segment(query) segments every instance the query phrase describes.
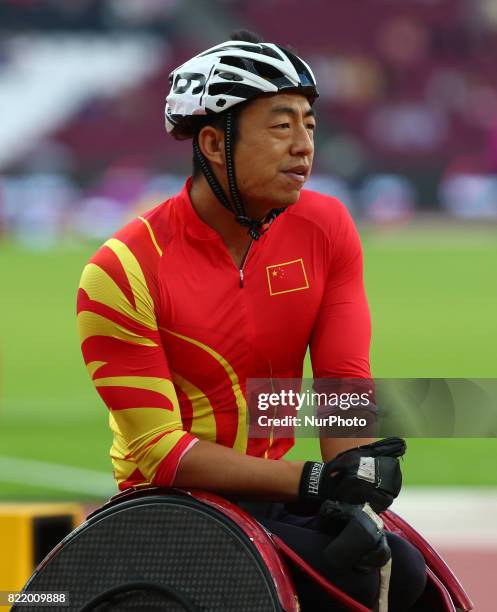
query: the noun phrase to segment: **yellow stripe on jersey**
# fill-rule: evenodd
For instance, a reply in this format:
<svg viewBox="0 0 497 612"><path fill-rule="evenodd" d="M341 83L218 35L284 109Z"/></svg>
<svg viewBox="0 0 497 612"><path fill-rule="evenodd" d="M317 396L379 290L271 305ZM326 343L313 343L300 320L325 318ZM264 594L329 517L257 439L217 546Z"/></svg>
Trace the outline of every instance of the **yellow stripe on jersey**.
<svg viewBox="0 0 497 612"><path fill-rule="evenodd" d="M133 320L141 323L141 319L138 314L121 289L113 279L104 269L97 265L91 262L84 267L80 283L80 287L86 292L91 300L98 302L112 309L124 314Z"/></svg>
<svg viewBox="0 0 497 612"><path fill-rule="evenodd" d="M175 419L171 416L168 420L167 424L164 423L164 411L160 408L147 407L138 409L134 408L128 408L112 412L118 429L128 444L129 450L135 458L139 458L136 454L136 449L140 447L143 443L149 441L162 432L171 432L181 427L181 421L178 414ZM136 432L140 432L139 436Z"/></svg>
<svg viewBox="0 0 497 612"><path fill-rule="evenodd" d="M114 413L109 410L109 426L113 434L113 442L110 451L110 456L112 461L114 477L118 484L128 479L129 476L136 470L137 466L135 459L130 455L128 447L114 418ZM124 458L128 456L128 460Z"/></svg>
<svg viewBox="0 0 497 612"><path fill-rule="evenodd" d="M115 433L116 429L125 441L128 449L143 475L151 482L160 463L186 433L182 428L182 424L179 409L175 415L169 417L167 425L164 424L164 410L159 408L129 408L117 411L113 413L114 420L111 427ZM152 440L162 433L167 434L151 445ZM114 449L121 452L125 449Z"/></svg>
<svg viewBox="0 0 497 612"><path fill-rule="evenodd" d="M116 421L113 412L109 410L108 414L109 416L109 426L111 430L114 435L113 445L111 450L115 454L110 457L115 457L123 460L125 456L129 455L129 450Z"/></svg>
<svg viewBox="0 0 497 612"><path fill-rule="evenodd" d="M159 246L154 233L150 224L148 220L143 217L139 216L141 217L138 217L146 226L150 235L152 241L160 257L162 257L163 253L163 252Z"/></svg>
<svg viewBox="0 0 497 612"><path fill-rule="evenodd" d="M246 453L247 443L247 427L246 418L247 408L246 401L241 390L239 380L237 375L230 363L221 355L207 345L197 340L161 327L160 329L174 336L184 340L202 349L215 359L222 365L230 379L238 410L237 434L233 448L243 453Z"/></svg>
<svg viewBox="0 0 497 612"><path fill-rule="evenodd" d="M104 365L107 365L108 362L100 361L95 361L88 363L86 366L92 380L94 376L98 369Z"/></svg>
<svg viewBox="0 0 497 612"><path fill-rule="evenodd" d="M136 304L136 312L138 316L138 321L143 325L153 330L157 330L157 326L156 319L154 315L154 303L146 282L141 266L135 256L126 244L114 238L110 238L104 245L111 249L118 258L122 265L128 279Z"/></svg>
<svg viewBox="0 0 497 612"><path fill-rule="evenodd" d="M82 344L87 339L94 336L103 336L116 338L134 344L153 347L159 346L153 341L130 331L126 328L98 314L88 311L81 311L77 317L78 328Z"/></svg>
<svg viewBox="0 0 497 612"><path fill-rule="evenodd" d="M192 424L190 433L204 440L215 442L217 434L216 427L216 422L212 405L209 400L200 389L174 371L171 371L174 383L182 390L191 402L193 409Z"/></svg>
<svg viewBox="0 0 497 612"><path fill-rule="evenodd" d="M162 395L171 402L173 409L173 413L177 412L179 417L179 406L173 382L171 380L162 378L145 376L116 376L118 377L100 378L94 380L95 387L111 387L115 386L122 387L128 387L138 389L142 389L155 392Z"/></svg>

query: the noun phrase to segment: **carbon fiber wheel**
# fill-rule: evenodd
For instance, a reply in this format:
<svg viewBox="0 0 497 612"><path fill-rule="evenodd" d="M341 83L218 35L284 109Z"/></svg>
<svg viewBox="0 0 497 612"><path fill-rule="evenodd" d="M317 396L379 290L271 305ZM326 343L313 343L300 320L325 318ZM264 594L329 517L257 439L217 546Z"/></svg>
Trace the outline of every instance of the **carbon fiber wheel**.
<svg viewBox="0 0 497 612"><path fill-rule="evenodd" d="M123 610L205 611L268 612L282 609L271 576L256 548L240 527L220 512L194 499L172 495L150 496L123 502L96 514L68 536L40 565L26 585L23 592L44 591L66 591L69 598L69 607L52 606L44 609L84 611ZM39 606L23 606L21 610L42 610Z"/></svg>

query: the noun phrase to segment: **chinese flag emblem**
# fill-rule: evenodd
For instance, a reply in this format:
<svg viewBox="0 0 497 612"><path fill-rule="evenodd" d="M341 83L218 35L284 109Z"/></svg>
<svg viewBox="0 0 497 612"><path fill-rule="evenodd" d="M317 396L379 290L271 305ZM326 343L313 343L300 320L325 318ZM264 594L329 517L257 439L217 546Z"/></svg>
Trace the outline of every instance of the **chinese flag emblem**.
<svg viewBox="0 0 497 612"><path fill-rule="evenodd" d="M279 264L267 266L266 268L270 295L275 295L308 289L309 286L305 269L303 259L299 259Z"/></svg>

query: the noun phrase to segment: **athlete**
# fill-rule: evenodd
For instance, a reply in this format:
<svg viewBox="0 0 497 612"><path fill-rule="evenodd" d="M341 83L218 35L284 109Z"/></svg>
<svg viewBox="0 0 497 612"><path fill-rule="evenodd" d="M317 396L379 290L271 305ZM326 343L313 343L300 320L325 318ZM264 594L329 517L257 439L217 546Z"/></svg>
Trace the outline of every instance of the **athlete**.
<svg viewBox="0 0 497 612"><path fill-rule="evenodd" d="M348 210L336 199L303 189L312 167L316 121L313 105L319 93L310 67L290 51L243 32L187 61L173 72L165 111L167 132L177 139L193 138L194 170L180 193L123 227L98 250L83 271L78 297L78 325L86 367L107 408L114 441L110 452L119 489L147 485L201 488L239 500L260 500L246 506L261 522L284 539L322 573L368 607L378 599L379 581L377 572L354 569L344 573L328 568L321 551L331 542L331 534L319 531L319 517L292 515L285 502L339 500L356 503L368 502L378 512L387 508L401 488L398 458L403 449L388 457L392 485L369 484L346 471L367 456L383 453L369 438L321 438L322 463L283 460L293 443L292 437L251 436L247 426L247 379L300 379L308 346L315 379L369 379L370 318L363 285L361 245ZM390 610L409 610L425 588L425 566L419 553L402 539L387 534L393 562L389 596ZM300 576L294 576L304 609L312 599L312 610L323 609L330 603Z"/></svg>

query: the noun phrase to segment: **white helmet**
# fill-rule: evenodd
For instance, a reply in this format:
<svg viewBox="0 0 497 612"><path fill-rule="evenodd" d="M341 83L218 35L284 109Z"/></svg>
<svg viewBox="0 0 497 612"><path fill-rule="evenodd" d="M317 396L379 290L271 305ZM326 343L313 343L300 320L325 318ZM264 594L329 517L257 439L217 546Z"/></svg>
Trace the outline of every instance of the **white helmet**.
<svg viewBox="0 0 497 612"><path fill-rule="evenodd" d="M246 42L242 40L231 40L213 47L197 55L174 70L170 75L171 90L166 100L165 116L167 132L179 140L192 137L195 131L196 117L225 111L258 95L290 91L300 93L309 98L311 104L318 95L315 78L309 66L293 53L275 44Z"/></svg>

